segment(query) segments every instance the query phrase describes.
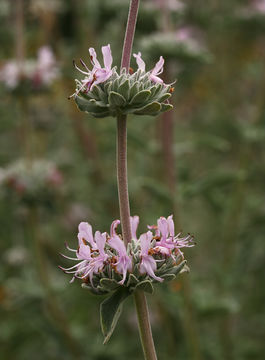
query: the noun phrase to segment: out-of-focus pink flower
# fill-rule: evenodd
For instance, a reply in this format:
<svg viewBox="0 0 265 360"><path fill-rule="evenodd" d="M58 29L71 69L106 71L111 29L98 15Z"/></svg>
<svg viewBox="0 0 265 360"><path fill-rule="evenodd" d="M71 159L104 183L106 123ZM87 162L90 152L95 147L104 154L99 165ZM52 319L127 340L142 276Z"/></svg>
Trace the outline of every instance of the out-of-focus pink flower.
<svg viewBox="0 0 265 360"><path fill-rule="evenodd" d="M15 89L19 84L21 80L25 80L30 81L33 87L47 86L51 84L59 75L59 70L53 52L49 46L42 46L38 51L37 60L27 59L23 61L19 62L15 60L10 60L4 65L0 71L0 81L4 82L7 88L11 89Z"/></svg>
<svg viewBox="0 0 265 360"><path fill-rule="evenodd" d="M142 274L146 273L151 277L158 281L162 282L164 280L161 278L156 276L154 272L155 271L157 267L155 259L150 255L149 254L150 247L152 239L153 239L153 235L151 231L148 231L148 232L141 235L139 239L140 240L141 250L141 254L140 252L141 258L140 267L139 269Z"/></svg>
<svg viewBox="0 0 265 360"><path fill-rule="evenodd" d="M155 66L150 72L150 80L156 83L164 84L163 80L157 76L163 72L164 60L164 59L161 55L160 58L158 62L157 62ZM146 65L141 56L141 52L138 52L138 54L133 54L133 55L136 59L136 60L138 67L141 71L145 71L145 69Z"/></svg>
<svg viewBox="0 0 265 360"><path fill-rule="evenodd" d="M4 82L7 88L12 89L14 89L18 84L19 83L20 69L17 62L15 61L9 61L1 68L0 73L0 81Z"/></svg>
<svg viewBox="0 0 265 360"><path fill-rule="evenodd" d="M59 72L54 55L50 47L48 46L42 46L38 51L37 61L36 66L36 70L34 76L35 78L39 77L41 83L45 85L49 85L58 77L59 73Z"/></svg>
<svg viewBox="0 0 265 360"><path fill-rule="evenodd" d="M58 186L62 184L63 182L63 178L62 174L58 169L54 168L51 172L52 173L48 174L47 180L51 185Z"/></svg>
<svg viewBox="0 0 265 360"><path fill-rule="evenodd" d="M183 3L177 0L154 0L154 1L158 7L162 8L165 7L170 10L175 11L181 11L186 6Z"/></svg>
<svg viewBox="0 0 265 360"><path fill-rule="evenodd" d="M265 14L265 0L253 0L251 6L251 8L260 13Z"/></svg>

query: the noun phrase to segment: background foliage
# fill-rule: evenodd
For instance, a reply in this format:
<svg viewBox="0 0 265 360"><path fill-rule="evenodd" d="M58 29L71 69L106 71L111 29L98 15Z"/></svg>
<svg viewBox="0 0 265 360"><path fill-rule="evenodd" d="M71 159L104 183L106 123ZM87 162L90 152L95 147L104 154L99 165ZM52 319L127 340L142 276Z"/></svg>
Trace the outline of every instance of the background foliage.
<svg viewBox="0 0 265 360"><path fill-rule="evenodd" d="M151 69L161 54L166 58L165 80L178 78L173 97L174 111L158 118L144 117L130 117L128 132L128 158L131 213L141 216L140 230L145 230L145 224L153 224L159 216L174 213L179 229L195 235L197 246L184 252L192 272L169 284L157 287L154 296L149 298L155 342L160 359L213 359L260 360L264 351L265 318L264 309L265 296L264 283L264 172L265 106L264 99L265 67L264 39L265 14L255 1L234 0L216 1L187 0L184 4L168 0L168 7L159 8L159 1L143 0L140 9L134 51L141 50ZM18 47L24 42L25 57L34 58L41 45L51 45L59 62L61 75L46 91L32 91L26 87L13 92L1 83L0 124L0 221L1 257L0 268L0 335L1 359L27 360L36 358L40 360L77 359L105 360L142 359L138 338L136 317L132 301L128 300L119 324L109 344L103 347L98 318L99 297L94 297L81 288L78 281L69 286L68 279L56 266L68 264L58 256L64 249L65 240L75 248L78 222L89 221L96 230L107 231L112 220L119 217L115 169L115 122L114 118L94 119L78 111L73 101L66 98L74 92L74 78L78 76L72 65L72 58L88 60L88 47L93 46L99 51L100 46L111 43L115 64L119 64L129 1L115 0L66 0L25 0L23 5L24 31L17 32L17 1L0 0L1 64L16 56ZM32 176L32 163L41 165L47 161L56 165L60 175L54 183L45 183L46 170ZM16 167L23 162L9 183L3 181L10 166ZM28 192L14 186L14 179L23 176Z"/></svg>

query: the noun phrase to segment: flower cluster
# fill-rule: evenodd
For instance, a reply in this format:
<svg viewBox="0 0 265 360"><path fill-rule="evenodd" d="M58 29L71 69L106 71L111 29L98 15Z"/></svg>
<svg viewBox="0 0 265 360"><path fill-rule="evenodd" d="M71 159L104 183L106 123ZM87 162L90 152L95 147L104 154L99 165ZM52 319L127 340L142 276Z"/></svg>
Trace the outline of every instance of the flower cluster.
<svg viewBox="0 0 265 360"><path fill-rule="evenodd" d="M0 182L1 190L5 190L9 197L12 193L19 201L28 205L47 205L50 207L54 201L55 195L61 193L64 180L62 174L55 164L49 161L43 160L42 159L30 161L27 159L22 159L11 164L6 168L1 170Z"/></svg>
<svg viewBox="0 0 265 360"><path fill-rule="evenodd" d="M29 83L34 89L44 87L51 85L54 80L59 76L59 70L53 53L49 46L42 46L38 51L37 60L25 60L21 62L13 60L8 61L0 70L0 81L2 81L8 89L13 90L17 88L20 85L25 82Z"/></svg>
<svg viewBox="0 0 265 360"><path fill-rule="evenodd" d="M82 80L76 80L76 90L74 94L69 96L74 98L80 110L87 112L96 117L116 116L120 114L155 115L171 109L172 105L167 102L174 89L170 86L173 84L165 84L159 76L163 71L164 61L162 55L154 68L150 71L146 71L144 62L140 52L134 55L139 69L133 73L133 71L127 72L123 68L119 74L115 66L112 69L112 57L110 45L102 47L104 67L102 67L97 59L97 55L94 48L89 49L90 56L92 67L91 71L81 58L80 60L83 70L74 63L75 68L85 76Z"/></svg>
<svg viewBox="0 0 265 360"><path fill-rule="evenodd" d="M83 286L87 288L92 292L100 295L116 289L120 286L128 287L132 291L139 287L144 290L152 287L151 283L161 282L174 279L179 272L187 270L186 262L183 254L180 249L184 247L191 247L194 245L192 236L180 237L181 233L175 235L174 224L171 214L168 218L160 217L157 222L158 225L148 226L149 231L141 234L138 238L136 233L139 222L139 216L131 217L132 240L126 248L121 236L117 234L117 226L121 223L117 219L111 224L110 233L96 231L93 237L91 225L85 222L80 223L78 235L78 250L70 249L66 244L67 249L74 253L75 257L69 257L62 254L63 257L78 262L71 267L67 268L60 267L66 274L73 274L72 282L76 278L83 280Z"/></svg>
<svg viewBox="0 0 265 360"><path fill-rule="evenodd" d="M208 62L212 61L212 56L207 48L204 43L203 35L199 29L197 28L186 25L179 28L175 31L166 32L157 32L143 38L140 43L141 48L151 57L157 56L157 54L163 54L169 59L176 61L181 62L186 65L187 61Z"/></svg>

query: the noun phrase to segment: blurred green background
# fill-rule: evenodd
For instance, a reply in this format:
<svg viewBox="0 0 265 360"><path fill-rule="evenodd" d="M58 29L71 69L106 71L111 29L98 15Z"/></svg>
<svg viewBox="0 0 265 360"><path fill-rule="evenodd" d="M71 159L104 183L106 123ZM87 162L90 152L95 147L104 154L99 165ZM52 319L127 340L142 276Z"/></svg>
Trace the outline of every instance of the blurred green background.
<svg viewBox="0 0 265 360"><path fill-rule="evenodd" d="M164 78L166 82L177 80L173 97L174 110L159 117L131 117L128 122L128 164L131 213L140 215L140 231L145 231L146 224L154 224L159 216L167 216L173 213L179 231L194 234L197 246L184 252L191 271L173 282L156 287L155 295L149 298L152 326L159 359L196 360L264 360L265 312L264 262L265 258L264 230L265 130L265 2L236 0L189 0L185 1L141 0L134 49L134 53L141 50L150 70L162 54L165 59ZM107 360L142 359L133 300L127 301L120 321L108 345L103 346L98 313L101 297L94 297L80 287L80 283L69 284L70 278L58 269L57 265L71 265L58 254L64 251L64 241L75 247L79 221L89 221L95 230L108 231L111 221L119 217L115 168L116 124L114 118L95 119L78 111L73 101L66 98L74 92L74 79L81 76L72 66L72 60L82 58L89 64L88 47L93 46L99 54L102 45L111 44L115 65L119 65L129 0L0 0L0 99L0 247L1 251L0 274L0 360L68 360L76 359ZM49 45L56 60L54 77L45 84L41 82L42 68L31 79L21 70L29 59L32 73L39 48ZM8 72L6 66L11 60L20 65L20 72L11 85L16 65ZM131 65L135 69L136 65L133 59Z"/></svg>

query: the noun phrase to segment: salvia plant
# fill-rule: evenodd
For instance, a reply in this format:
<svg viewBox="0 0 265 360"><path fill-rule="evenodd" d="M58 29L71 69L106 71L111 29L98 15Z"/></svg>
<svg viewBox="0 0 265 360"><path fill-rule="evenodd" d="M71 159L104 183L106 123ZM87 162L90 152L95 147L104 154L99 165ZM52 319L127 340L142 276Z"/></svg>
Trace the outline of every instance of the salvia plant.
<svg viewBox="0 0 265 360"><path fill-rule="evenodd" d="M80 110L90 113L94 117L100 118L108 116L112 116L116 117L118 114L157 115L162 112L172 109L172 105L168 101L173 90L172 84L166 85L159 76L163 70L164 60L162 55L152 71L146 71L146 67L140 52L137 54L133 54L136 59L138 69L135 73L129 72L123 67L119 74L116 67L112 67L112 58L110 45L101 47L104 61L104 67L101 67L94 48L89 48L92 66L91 71L82 59L80 62L84 69L80 69L74 62L75 67L85 76L82 80L76 80L77 89L73 96Z"/></svg>
<svg viewBox="0 0 265 360"><path fill-rule="evenodd" d="M181 272L188 270L181 248L194 246L193 239L190 235L182 237L180 233L175 234L173 215L158 218L156 225L148 226L147 232L137 236L139 216L130 216L127 173L127 115L156 115L173 107L168 101L173 90L172 84L165 84L159 75L163 72L164 60L162 55L152 70L146 72L146 67L140 52L133 54L139 68L134 74L130 70L130 62L132 47L139 4L139 0L131 0L123 50L120 73L112 64L112 58L110 45L102 47L104 66L100 65L94 48L89 49L92 68L90 68L81 60L82 69L74 65L84 76L82 80L76 80L76 91L70 97L74 98L79 109L86 112L95 117L101 117L112 116L117 118L117 175L120 213L120 220L114 220L111 225L109 233L97 231L93 234L91 225L86 222L81 222L78 230L78 249L73 249L66 245L72 256L61 254L66 258L76 263L68 268L59 266L63 271L72 275L70 282L80 279L84 288L97 295L107 295L100 307L100 314L101 326L104 337L104 344L108 341L115 327L121 312L123 302L128 296L133 295L137 312L140 336L145 359L152 360L158 359L153 341L145 292L153 293L153 284L172 280ZM116 229L121 225L121 233Z"/></svg>

